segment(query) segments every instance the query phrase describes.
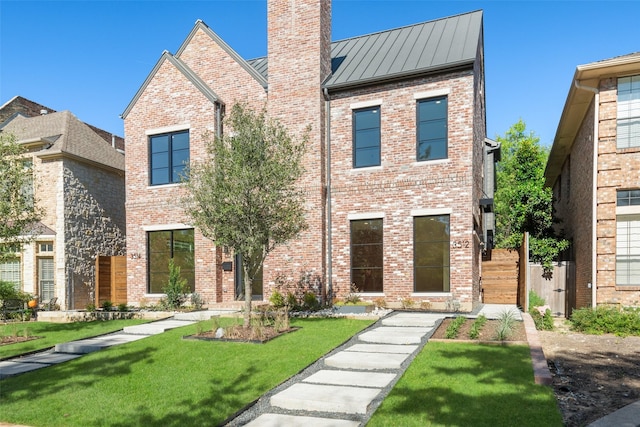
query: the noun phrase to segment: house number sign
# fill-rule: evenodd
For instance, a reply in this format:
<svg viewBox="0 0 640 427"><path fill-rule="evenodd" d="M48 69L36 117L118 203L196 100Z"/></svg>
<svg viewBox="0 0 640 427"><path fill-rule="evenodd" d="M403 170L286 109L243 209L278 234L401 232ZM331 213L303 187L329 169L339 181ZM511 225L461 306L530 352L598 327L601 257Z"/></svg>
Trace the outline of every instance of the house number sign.
<svg viewBox="0 0 640 427"><path fill-rule="evenodd" d="M455 241L452 241L451 243L451 247L455 249L464 248L469 248L470 246L470 241L468 240L459 240Z"/></svg>

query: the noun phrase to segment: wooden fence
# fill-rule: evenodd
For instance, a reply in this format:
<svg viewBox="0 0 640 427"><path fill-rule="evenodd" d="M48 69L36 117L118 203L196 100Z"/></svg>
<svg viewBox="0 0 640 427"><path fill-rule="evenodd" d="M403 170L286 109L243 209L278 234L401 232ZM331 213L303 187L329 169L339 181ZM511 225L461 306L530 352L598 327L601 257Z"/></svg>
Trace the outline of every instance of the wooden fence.
<svg viewBox="0 0 640 427"><path fill-rule="evenodd" d="M126 256L98 256L96 259L96 275L95 298L95 303L97 307L101 306L105 301L109 301L116 305L123 303L127 303Z"/></svg>
<svg viewBox="0 0 640 427"><path fill-rule="evenodd" d="M514 304L521 305L520 302L518 281L519 275L519 255L517 251L504 249L492 249L490 260L483 261L482 266L482 280L483 302L490 304Z"/></svg>

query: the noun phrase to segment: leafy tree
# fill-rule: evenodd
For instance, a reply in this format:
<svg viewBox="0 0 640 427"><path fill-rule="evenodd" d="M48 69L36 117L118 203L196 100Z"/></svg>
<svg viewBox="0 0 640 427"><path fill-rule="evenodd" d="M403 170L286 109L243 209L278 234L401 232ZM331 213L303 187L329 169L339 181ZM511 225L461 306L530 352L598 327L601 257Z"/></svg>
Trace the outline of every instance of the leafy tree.
<svg viewBox="0 0 640 427"><path fill-rule="evenodd" d="M235 104L225 124L228 131L221 137L210 138L207 142L207 157L204 161L192 164L186 184L190 194L184 199L186 210L202 233L220 246L226 246L243 255L244 296L245 300L244 326L249 328L250 322L252 287L253 280L259 272L266 257L274 248L287 242L306 228L302 190L295 184L304 172L302 161L306 145L306 133L300 142L294 141L281 124L267 118L265 112L256 113L243 104Z"/></svg>
<svg viewBox="0 0 640 427"><path fill-rule="evenodd" d="M42 212L36 205L33 194L33 174L30 162L24 157L25 149L17 143L14 135L0 132L0 219L0 238L3 248L19 248L23 242L27 240L27 236L31 229L40 219ZM5 259L12 256L12 251L0 250L0 260Z"/></svg>
<svg viewBox="0 0 640 427"><path fill-rule="evenodd" d="M560 252L568 248L568 241L559 237L555 232L553 226L553 198L551 189L544 186L545 179L544 172L549 150L539 145L539 139L534 132L526 132L526 124L520 119L506 132L505 136L497 138L501 145L501 159L496 168L497 186L494 198L496 221L496 246L500 248L518 249L521 245L524 233L529 231L532 260L541 263L546 274L551 274L553 262L558 259Z"/></svg>

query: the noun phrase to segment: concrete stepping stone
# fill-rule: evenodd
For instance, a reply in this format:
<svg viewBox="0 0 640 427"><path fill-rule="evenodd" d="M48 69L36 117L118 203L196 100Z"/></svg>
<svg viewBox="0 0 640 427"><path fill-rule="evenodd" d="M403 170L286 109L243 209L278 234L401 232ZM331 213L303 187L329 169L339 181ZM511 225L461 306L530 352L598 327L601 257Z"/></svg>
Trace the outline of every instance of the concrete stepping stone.
<svg viewBox="0 0 640 427"><path fill-rule="evenodd" d="M124 334L120 334L106 335L105 336L59 344L54 347L54 351L62 353L85 354L101 350L106 347L132 342L144 338L149 335L140 335Z"/></svg>
<svg viewBox="0 0 640 427"><path fill-rule="evenodd" d="M325 359L325 365L332 367L344 369L369 370L394 369L400 369L403 362L408 358L409 354L387 353L374 353L356 352L342 351L331 356Z"/></svg>
<svg viewBox="0 0 640 427"><path fill-rule="evenodd" d="M395 378L396 374L390 373L375 373L363 371L328 370L321 370L306 378L303 382L336 385L384 388Z"/></svg>
<svg viewBox="0 0 640 427"><path fill-rule="evenodd" d="M270 398L271 405L277 407L290 410L298 410L343 413L358 414L366 414L368 407L381 390L376 388L366 388L326 385L310 384L302 382L295 384Z"/></svg>
<svg viewBox="0 0 640 427"><path fill-rule="evenodd" d="M405 313L400 313L395 315L382 319L382 326L387 326L419 327L426 327L433 328L438 320L444 317L431 314Z"/></svg>
<svg viewBox="0 0 640 427"><path fill-rule="evenodd" d="M357 427L361 424L357 421L354 421L338 419L322 418L305 416L297 416L278 414L264 414L245 425L247 427L280 427L284 426L291 427Z"/></svg>
<svg viewBox="0 0 640 427"><path fill-rule="evenodd" d="M415 327L387 327L383 326L363 333L358 336L359 340L364 342L384 344L419 344L424 336L431 331L431 328Z"/></svg>
<svg viewBox="0 0 640 427"><path fill-rule="evenodd" d="M414 352L418 347L417 345L396 345L374 344L354 344L354 345L345 349L344 351L356 352L377 353L389 353L406 354L410 354Z"/></svg>
<svg viewBox="0 0 640 427"><path fill-rule="evenodd" d="M30 363L24 363L12 361L4 361L0 363L0 379L10 376L19 374L43 368L50 366L50 364Z"/></svg>
<svg viewBox="0 0 640 427"><path fill-rule="evenodd" d="M18 358L13 360L21 363L29 363L52 364L56 364L61 363L81 357L81 354L74 354L51 352L45 353L39 353L28 356Z"/></svg>
<svg viewBox="0 0 640 427"><path fill-rule="evenodd" d="M124 327L123 332L127 334L152 335L160 334L168 330L176 328L190 325L194 323L193 321L167 320L155 322L151 323Z"/></svg>

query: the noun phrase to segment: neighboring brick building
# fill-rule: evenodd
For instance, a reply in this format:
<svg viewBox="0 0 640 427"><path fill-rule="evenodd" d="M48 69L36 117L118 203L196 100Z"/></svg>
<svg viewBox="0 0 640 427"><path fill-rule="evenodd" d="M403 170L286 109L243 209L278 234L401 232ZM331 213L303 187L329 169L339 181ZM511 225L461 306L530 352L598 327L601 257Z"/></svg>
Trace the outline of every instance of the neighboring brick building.
<svg viewBox="0 0 640 427"><path fill-rule="evenodd" d="M30 117L20 114L13 114L0 130L15 135L17 142L27 149L26 159L30 160L34 173L34 198L45 213L32 234L32 240L12 259L0 264L0 278L13 282L24 291L39 296L41 302L56 296L62 309L85 308L91 300L95 276L95 255L125 255L124 155L109 144L91 128L66 110Z"/></svg>
<svg viewBox="0 0 640 427"><path fill-rule="evenodd" d="M570 314L571 309L605 304L640 305L640 53L628 55L577 66L550 154L545 173L547 186L553 187L557 217L562 220L560 226L572 244L570 259L575 262L575 283L567 283L567 306Z"/></svg>
<svg viewBox="0 0 640 427"><path fill-rule="evenodd" d="M311 285L321 295L342 297L354 283L366 300L384 296L388 303L399 304L401 299L427 300L435 307L448 307L469 311L480 301L480 258L483 224L480 201L483 197L483 155L486 137L482 12L475 12L331 43L331 1L325 0L284 1L268 0L268 57L246 61L199 20L175 55L165 52L123 113L126 139L128 290L129 303L159 300L166 280L168 257L179 259L193 291L200 293L207 302L228 302L237 298L238 271L223 271L221 265L234 256L216 247L191 226L179 202L182 192L177 173L185 162L202 160L205 154L203 134L222 132L220 120L235 102L245 102L255 109L266 108L269 115L281 121L297 137L308 125L311 129L305 161L306 175L299 184L305 189L309 229L292 243L273 252L265 261L263 281L253 291L266 299L271 293L277 273L298 277L304 271L314 278Z"/></svg>

